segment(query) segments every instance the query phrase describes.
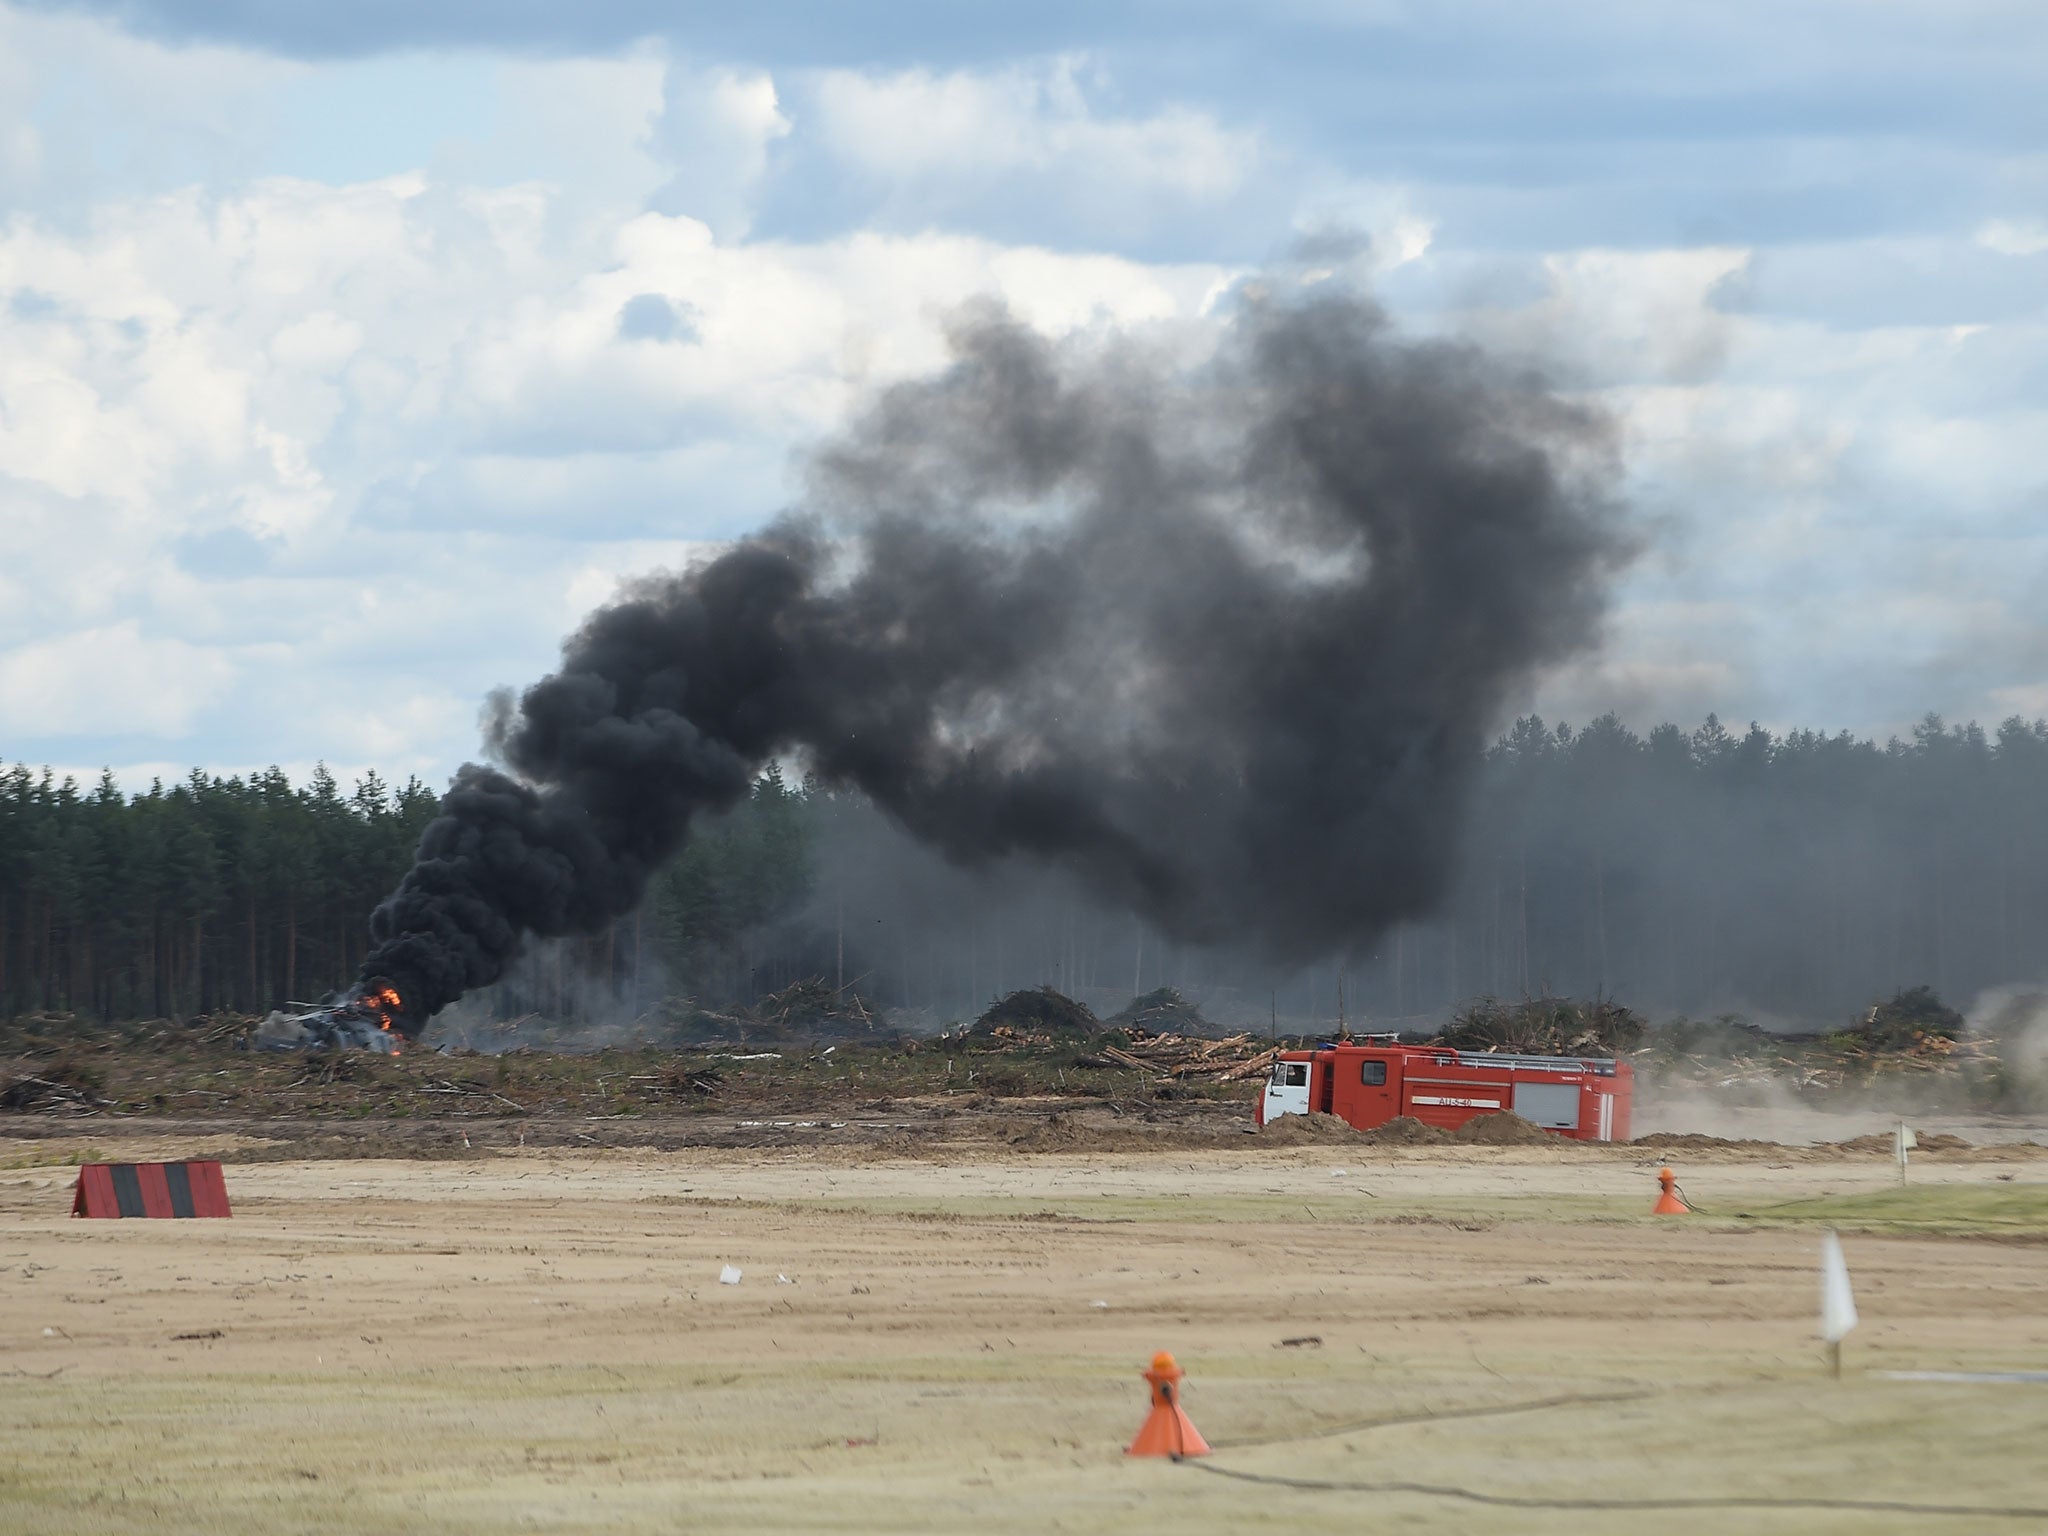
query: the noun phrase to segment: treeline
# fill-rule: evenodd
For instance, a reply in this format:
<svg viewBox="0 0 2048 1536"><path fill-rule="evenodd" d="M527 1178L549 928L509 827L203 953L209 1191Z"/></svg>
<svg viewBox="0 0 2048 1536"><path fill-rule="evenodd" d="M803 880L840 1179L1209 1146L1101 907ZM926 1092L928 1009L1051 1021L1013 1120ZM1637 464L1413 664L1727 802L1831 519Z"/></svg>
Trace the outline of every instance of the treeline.
<svg viewBox="0 0 2048 1536"><path fill-rule="evenodd" d="M1046 983L1109 1005L1166 982L1199 995L1212 1016L1438 1018L1475 996L1606 995L1653 1014L1734 1010L1792 1021L1831 1021L1916 984L1962 1001L1987 988L2041 981L2048 940L2048 723L2009 719L1993 733L1928 717L1907 739L1878 743L1842 734L1661 726L1640 737L1610 715L1580 730L1522 719L1488 753L1461 860L1439 909L1359 952L1281 975L1247 954L1176 947L1126 914L1096 909L1062 880L1021 866L964 872L915 847L864 803L765 774L745 805L706 826L656 882L643 911L602 936L541 948L486 1004L494 1012L568 1014L606 1002L637 1015L668 994L740 1002L814 975L939 1021L972 1015L1003 990ZM437 797L414 780L394 791L371 774L346 795L323 769L301 788L274 769L246 780L201 776L130 798L108 777L89 790L20 767L0 775L0 1015L59 1008L109 1018L265 1009L288 997L318 996L352 978L367 946L367 915L403 872Z"/></svg>
<svg viewBox="0 0 2048 1536"><path fill-rule="evenodd" d="M2040 985L2048 968L2048 723L2011 718L1992 732L1927 716L1907 737L1879 743L1845 733L1730 731L1715 717L1690 732L1668 723L1640 736L1610 714L1581 729L1521 719L1487 753L1460 860L1437 909L1355 953L1283 973L1246 954L1178 947L1125 914L1096 909L1066 884L1013 865L979 879L913 847L863 804L780 786L693 852L747 891L706 900L718 883L694 874L688 910L671 902L669 935L699 935L677 981L700 994L743 996L804 974L858 978L868 996L942 1020L972 1016L1003 990L1045 983L1111 1008L1150 986L1172 983L1201 998L1213 1017L1372 1018L1438 1024L1474 997L1614 997L1655 1016L1733 1011L1792 1024L1839 1024L1900 990L1923 985L1964 1002L1992 987ZM780 848L765 864L748 848Z"/></svg>
<svg viewBox="0 0 2048 1536"><path fill-rule="evenodd" d="M0 774L0 1016L58 1010L111 1019L265 1010L288 998L322 995L351 975L367 949L367 915L409 865L416 841L439 798L415 779L394 791L372 772L346 795L323 767L297 788L276 767L245 779L193 775L130 797L106 774L91 789L19 766Z"/></svg>
<svg viewBox="0 0 2048 1536"><path fill-rule="evenodd" d="M1374 969L1378 996L1437 1006L1472 992L1604 994L1665 1011L1742 1010L1797 1019L1831 1019L1917 984L1963 1000L1989 987L2038 984L2048 969L2048 723L2009 718L1992 733L1927 715L1909 737L1881 743L1803 730L1779 736L1755 726L1736 734L1712 717L1691 733L1666 724L1639 738L1610 714L1577 731L1524 719L1491 752L1463 873L1445 913L1382 946Z"/></svg>

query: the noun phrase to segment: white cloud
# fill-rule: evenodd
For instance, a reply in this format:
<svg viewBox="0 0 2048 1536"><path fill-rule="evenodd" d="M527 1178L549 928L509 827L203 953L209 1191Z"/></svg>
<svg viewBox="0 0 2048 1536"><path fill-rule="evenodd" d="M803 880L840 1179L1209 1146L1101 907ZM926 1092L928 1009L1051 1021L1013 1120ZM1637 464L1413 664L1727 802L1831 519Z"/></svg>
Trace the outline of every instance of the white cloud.
<svg viewBox="0 0 2048 1536"><path fill-rule="evenodd" d="M1083 60L1068 57L1043 65L937 74L923 69L880 75L841 70L824 73L811 84L813 121L802 126L832 161L903 221L927 222L970 211L1005 224L1071 216L1100 231L1134 233L1173 209L1218 206L1245 189L1260 164L1265 146L1256 132L1226 127L1208 112L1171 104L1139 117L1104 112L1090 96L1104 91Z"/></svg>
<svg viewBox="0 0 2048 1536"><path fill-rule="evenodd" d="M0 650L6 667L1 749L104 732L207 737L214 758L358 756L371 739L394 772L450 762L472 748L474 713L446 702L543 671L562 632L634 567L685 560L699 543L748 528L787 499L794 449L833 426L860 388L934 364L947 308L992 293L1046 329L1145 322L1200 314L1228 275L1216 267L1167 267L934 235L730 244L692 218L616 209L603 233L558 238L566 197L541 184L481 190L410 175L342 187L270 177L233 194L186 192L98 203L78 226L20 217L0 229ZM693 318L689 345L650 347L619 337L622 304L652 292ZM98 674L137 679L135 689L83 687ZM334 733L348 719L378 722L372 730Z"/></svg>
<svg viewBox="0 0 2048 1536"><path fill-rule="evenodd" d="M891 178L953 179L1060 170L1103 181L1162 187L1188 197L1214 199L1235 191L1258 159L1257 135L1225 130L1209 114L1172 106L1144 118L1099 117L1086 97L1083 61L1067 57L1044 68L936 75L920 69L882 77L837 70L822 77L816 94L835 153L867 172Z"/></svg>
<svg viewBox="0 0 2048 1536"><path fill-rule="evenodd" d="M229 167L246 165L258 154L274 119L279 95L308 74L306 66L233 48L161 45L80 15L0 4L0 192L10 205L77 208L112 189L163 188Z"/></svg>
<svg viewBox="0 0 2048 1536"><path fill-rule="evenodd" d="M138 622L127 621L109 627L89 629L0 652L0 736L13 738L91 734L184 736L201 710L221 697L234 680L237 670L228 657L217 651L159 637L145 637Z"/></svg>
<svg viewBox="0 0 2048 1536"><path fill-rule="evenodd" d="M648 132L654 153L673 169L670 181L655 194L655 205L666 212L692 215L728 240L743 238L751 226L755 201L775 144L790 135L792 122L783 114L775 83L767 73L694 68L677 61L666 70L661 113Z"/></svg>
<svg viewBox="0 0 2048 1536"><path fill-rule="evenodd" d="M1216 266L1161 267L1115 258L1013 248L966 236L855 236L814 243L721 243L697 220L646 213L621 226L612 263L548 294L530 293L484 331L463 359L456 410L473 418L478 437L502 452L523 443L642 453L727 437L768 434L782 443L826 430L857 389L932 366L942 358L940 322L945 312L972 297L994 294L1035 325L1057 333L1096 323L1131 324L1202 312L1228 275ZM689 310L696 337L688 347L643 347L618 338L617 316L626 303L651 292Z"/></svg>
<svg viewBox="0 0 2048 1536"><path fill-rule="evenodd" d="M1597 385L1627 381L1681 382L1706 380L1721 369L1734 325L1716 304L1717 295L1742 278L1752 254L1740 248L1694 247L1644 251L1590 249L1546 255L1540 262L1544 293L1536 301L1510 308L1473 309L1463 317L1463 327L1497 348L1569 370L1582 382Z"/></svg>
<svg viewBox="0 0 2048 1536"><path fill-rule="evenodd" d="M1994 219L1984 224L1977 233L1977 243L2001 254L2015 256L2036 255L2048 250L2048 222L2037 220L2018 220Z"/></svg>

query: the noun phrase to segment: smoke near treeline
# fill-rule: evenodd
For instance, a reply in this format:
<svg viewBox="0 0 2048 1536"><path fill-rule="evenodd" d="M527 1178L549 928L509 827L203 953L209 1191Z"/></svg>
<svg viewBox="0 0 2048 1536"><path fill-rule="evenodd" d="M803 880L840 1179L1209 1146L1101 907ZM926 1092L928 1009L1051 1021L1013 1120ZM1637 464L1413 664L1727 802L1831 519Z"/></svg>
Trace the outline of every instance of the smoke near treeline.
<svg viewBox="0 0 2048 1536"><path fill-rule="evenodd" d="M1002 990L1048 982L1103 1008L1121 1007L1136 984L1181 986L1214 1018L1316 1028L1333 1018L1340 974L1351 1019L1437 1021L1474 996L1603 992L1658 1019L1735 1010L1765 1021L1837 1028L1899 990L1926 984L1982 1022L2048 983L2048 864L2031 853L2048 842L2048 721L2012 718L1991 730L1926 722L1897 741L1599 720L1569 729L1517 721L1486 752L1451 888L1432 914L1396 926L1353 954L1294 967L1224 946L1176 944L1054 869L1020 858L964 870L917 842L856 793L822 793L767 773L733 810L703 820L636 910L596 935L541 942L459 1022L481 1035L532 1010L567 1026L653 1024L684 997L724 1007L803 978L841 976L910 1029L975 1016ZM0 773L0 1018L67 1010L108 1020L267 1010L283 998L320 996L354 976L369 944L365 918L404 874L441 798L420 783L386 786L370 773L351 790L320 771L296 785L274 770L244 779L200 774L129 795L108 776L90 788L18 765Z"/></svg>
<svg viewBox="0 0 2048 1536"><path fill-rule="evenodd" d="M1890 743L1815 732L1658 725L1644 732L1606 716L1577 728L1517 720L1485 752L1449 889L1433 908L1350 953L1295 967L1234 946L1182 945L1064 880L1018 864L980 880L924 850L862 802L765 782L744 806L719 819L656 881L649 913L673 986L722 1003L835 970L843 933L844 975L877 1001L938 1023L976 1015L998 991L1046 982L1109 1009L1140 991L1172 983L1224 1021L1325 1022L1336 1017L1340 977L1350 1017L1423 1027L1479 996L1608 995L1659 1019L1733 1012L1794 1027L1841 1027L1895 992L1925 984L1964 1009L2006 987L2037 993L2048 978L2048 865L2029 854L2048 840L2048 722L2010 719L1992 732L1930 720ZM544 988L518 1006L549 1006Z"/></svg>
<svg viewBox="0 0 2048 1536"><path fill-rule="evenodd" d="M1474 779L1502 706L1531 675L1596 639L1606 576L1623 554L1603 423L1532 379L1457 343L1404 341L1358 296L1244 294L1206 356L1192 364L1131 336L1050 342L992 308L955 317L947 369L888 391L817 455L802 506L699 570L642 579L568 640L557 672L495 706L487 735L496 765L463 768L398 888L375 912L365 974L397 981L415 1027L469 990L495 982L534 937L594 933L631 911L701 818L740 803L766 763L793 759L823 788L859 794L913 840L963 870L1042 869L1176 944L1227 947L1291 966L1358 949L1439 904L1455 876Z"/></svg>

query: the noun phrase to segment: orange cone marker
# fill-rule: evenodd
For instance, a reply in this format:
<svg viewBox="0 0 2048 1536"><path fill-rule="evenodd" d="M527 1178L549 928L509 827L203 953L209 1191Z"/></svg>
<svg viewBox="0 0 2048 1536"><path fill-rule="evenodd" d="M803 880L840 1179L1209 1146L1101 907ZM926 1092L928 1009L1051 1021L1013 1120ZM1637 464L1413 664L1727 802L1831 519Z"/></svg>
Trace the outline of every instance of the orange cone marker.
<svg viewBox="0 0 2048 1536"><path fill-rule="evenodd" d="M1151 1407L1147 1418L1125 1454L1131 1456L1163 1456L1177 1458L1210 1454L1210 1448L1179 1404L1179 1385L1185 1375L1170 1352L1162 1351L1153 1357L1150 1368L1141 1374L1151 1385Z"/></svg>
<svg viewBox="0 0 2048 1536"><path fill-rule="evenodd" d="M1665 1215L1690 1213L1690 1208L1675 1191L1675 1175L1669 1167L1664 1167L1658 1174L1660 1194L1651 1214Z"/></svg>

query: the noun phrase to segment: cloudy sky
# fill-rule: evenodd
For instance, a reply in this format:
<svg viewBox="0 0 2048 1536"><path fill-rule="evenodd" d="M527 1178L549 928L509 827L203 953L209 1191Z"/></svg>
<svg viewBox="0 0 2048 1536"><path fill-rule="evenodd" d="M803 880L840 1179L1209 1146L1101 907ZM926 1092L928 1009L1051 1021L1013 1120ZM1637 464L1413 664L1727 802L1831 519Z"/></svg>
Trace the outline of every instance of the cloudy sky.
<svg viewBox="0 0 2048 1536"><path fill-rule="evenodd" d="M1646 551L1622 584L1606 650L1527 700L1552 717L1724 718L1892 733L1931 708L1958 719L2048 712L2048 7L2035 0L1741 0L1684 8L1594 0L1410 0L750 6L622 0L133 0L0 4L0 758L147 778L280 764L441 780L473 748L484 691L545 672L561 635L626 573L683 563L789 500L799 455L875 385L934 365L947 307L990 293L1049 331L1197 323L1248 270L1325 250L1416 332L1459 332L1536 361L1616 414Z"/></svg>

